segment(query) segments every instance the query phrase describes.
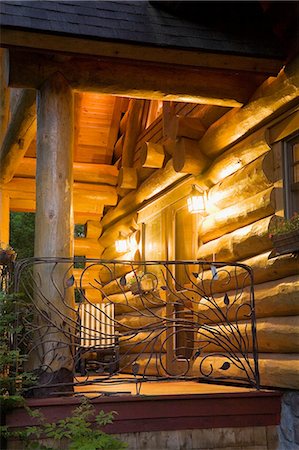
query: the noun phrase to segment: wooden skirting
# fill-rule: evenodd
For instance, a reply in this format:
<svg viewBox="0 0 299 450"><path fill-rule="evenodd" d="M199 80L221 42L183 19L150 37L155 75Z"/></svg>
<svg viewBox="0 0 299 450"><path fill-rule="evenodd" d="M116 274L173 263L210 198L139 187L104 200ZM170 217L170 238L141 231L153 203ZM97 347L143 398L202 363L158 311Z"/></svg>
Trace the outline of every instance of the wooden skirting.
<svg viewBox="0 0 299 450"><path fill-rule="evenodd" d="M122 433L194 429L200 429L279 425L280 419L281 393L266 391L233 392L233 387L231 393L223 393L191 395L136 396L126 396L104 397L91 400L97 410L111 411L113 410L118 412L113 423L104 429L110 433ZM46 416L47 420L54 421L62 418L69 414L81 401L77 398L55 398L28 400L27 404L32 408L37 408ZM33 419L28 416L24 409L19 408L7 414L7 424L11 429L33 425Z"/></svg>

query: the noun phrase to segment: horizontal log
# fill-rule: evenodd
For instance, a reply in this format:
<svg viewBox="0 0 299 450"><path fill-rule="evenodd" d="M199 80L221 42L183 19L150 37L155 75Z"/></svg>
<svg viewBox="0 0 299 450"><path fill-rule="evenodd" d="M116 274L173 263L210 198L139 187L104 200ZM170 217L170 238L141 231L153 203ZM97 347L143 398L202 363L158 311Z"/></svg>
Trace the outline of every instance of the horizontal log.
<svg viewBox="0 0 299 450"><path fill-rule="evenodd" d="M124 166L120 168L118 176L118 187L121 189L127 189L131 190L132 189L136 189L136 188L138 184L138 177L136 168L132 167L124 167Z"/></svg>
<svg viewBox="0 0 299 450"><path fill-rule="evenodd" d="M127 332L123 335L120 336L119 345L121 354L152 353L166 353L165 342L165 331L157 329L158 330L153 330L142 332L137 333L133 331Z"/></svg>
<svg viewBox="0 0 299 450"><path fill-rule="evenodd" d="M104 184L115 186L117 183L118 172L117 167L106 164L83 163L73 162L74 182L82 182ZM34 158L25 157L21 161L19 165L16 169L15 176L18 177L26 177L34 178L36 170L36 159Z"/></svg>
<svg viewBox="0 0 299 450"><path fill-rule="evenodd" d="M104 301L101 293L98 289L90 288L86 288L84 291L84 299L91 303L105 303L105 299Z"/></svg>
<svg viewBox="0 0 299 450"><path fill-rule="evenodd" d="M78 238L74 239L74 255L79 256L86 256L92 258L100 258L103 251L103 247L100 246L97 239L93 238Z"/></svg>
<svg viewBox="0 0 299 450"><path fill-rule="evenodd" d="M76 287L82 289L92 289L97 290L98 288L100 292L99 275L99 271L97 266L93 269L89 269L84 271L83 269L75 268L73 270L73 275L75 279Z"/></svg>
<svg viewBox="0 0 299 450"><path fill-rule="evenodd" d="M133 373L132 369L134 365L138 364L138 375L155 376L166 376L167 374L164 369L166 366L166 354L144 353L135 355L134 354L128 355L122 355L120 362L120 369L122 373L127 373L131 374Z"/></svg>
<svg viewBox="0 0 299 450"><path fill-rule="evenodd" d="M299 389L299 356L294 354L277 354L259 353L259 367L261 382L262 386L280 387L290 389ZM229 356L212 356L203 361L203 368L206 373L210 373L212 364L213 370L212 376L224 378L229 375L237 376L244 376L244 372L234 365L232 363L230 369L225 371L220 369L224 363L230 363ZM193 376L199 376L199 365L202 361L202 358L197 358L192 369ZM253 359L249 356L249 362L252 367L253 365ZM242 355L237 355L243 360Z"/></svg>
<svg viewBox="0 0 299 450"><path fill-rule="evenodd" d="M132 270L137 268L137 266L132 263L128 264L111 264L107 263L104 267L100 269L100 276L102 283L106 284L109 283L115 279L117 279L131 272Z"/></svg>
<svg viewBox="0 0 299 450"><path fill-rule="evenodd" d="M265 127L247 137L215 159L212 164L204 174L202 178L203 187L210 187L218 183L223 180L228 176L234 173L254 160L270 150L270 147L268 141L268 133Z"/></svg>
<svg viewBox="0 0 299 450"><path fill-rule="evenodd" d="M1 146L0 153L0 183L7 183L12 179L19 164L26 152L36 133L36 92L33 90L26 90L24 89L19 97L13 114L10 120L9 125Z"/></svg>
<svg viewBox="0 0 299 450"><path fill-rule="evenodd" d="M84 223L88 220L97 220L102 217L104 205L99 203L95 202L93 198L89 199L85 197L77 196L74 200L73 209L74 207L74 220L76 224L80 224ZM25 192L19 191L10 198L10 210L18 212L35 212L36 208L35 194L32 192Z"/></svg>
<svg viewBox="0 0 299 450"><path fill-rule="evenodd" d="M250 224L275 213L275 188L272 187L247 199L234 204L222 210L208 216L204 219L200 227L199 234L201 241L205 243L211 240Z"/></svg>
<svg viewBox="0 0 299 450"><path fill-rule="evenodd" d="M198 142L192 139L181 137L175 143L173 150L173 166L175 171L178 172L187 173L195 175L199 175L201 173L209 166L210 162L209 158L199 150Z"/></svg>
<svg viewBox="0 0 299 450"><path fill-rule="evenodd" d="M13 87L26 87L38 89L51 75L59 72L67 79L70 85L74 90L95 92L147 99L183 101L184 102L213 104L221 106L240 106L246 101L256 85L257 78L260 83L265 77L258 74L252 75L242 71L234 72L223 70L192 67L191 71L187 66L160 64L143 63L114 59L116 58L101 58L66 56L52 57L51 60L42 54L15 50L9 50L9 63L8 86Z"/></svg>
<svg viewBox="0 0 299 450"><path fill-rule="evenodd" d="M114 243L118 238L120 232L127 236L131 234L138 229L137 218L137 214L133 213L117 222L106 231L105 230L99 239L99 244L106 248ZM103 225L103 222L100 223Z"/></svg>
<svg viewBox="0 0 299 450"><path fill-rule="evenodd" d="M140 151L140 163L142 167L151 168L162 168L165 158L164 148L162 144L149 141L147 141L143 143L143 144Z"/></svg>
<svg viewBox="0 0 299 450"><path fill-rule="evenodd" d="M275 258L268 259L270 253L267 252L242 261L242 263L252 267L255 284L263 283L274 280L278 280L285 277L298 274L299 270L299 258L287 255L282 256ZM217 279L210 270L204 271L200 276L200 280L197 284L207 293L211 292L215 293L222 292L226 292L230 290L238 288L240 290L244 287L250 285L250 279L247 273L243 268L232 266L225 266L222 268L217 270Z"/></svg>
<svg viewBox="0 0 299 450"><path fill-rule="evenodd" d="M270 151L239 170L221 181L209 190L208 196L207 209L208 213L217 210L222 209L244 200L265 190L272 186L275 180L274 173L274 168L273 153Z"/></svg>
<svg viewBox="0 0 299 450"><path fill-rule="evenodd" d="M101 234L102 230L102 228L100 222L100 221L87 220L85 225L86 231L86 237L92 239L98 239Z"/></svg>
<svg viewBox="0 0 299 450"><path fill-rule="evenodd" d="M178 173L175 172L172 165L172 160L170 160L163 169L158 169L155 173L142 183L136 191L130 193L120 201L116 207L107 213L101 222L105 231L107 230L111 223L115 222L121 218L137 210L145 201L150 199L184 176L184 174Z"/></svg>
<svg viewBox="0 0 299 450"><path fill-rule="evenodd" d="M275 79L269 80L259 87L249 102L241 108L232 110L223 116L210 127L199 143L201 151L212 158L217 156L223 152L229 145L231 145L263 121L270 118L275 112L284 108L291 102L299 98L299 57L297 56L284 67Z"/></svg>
<svg viewBox="0 0 299 450"><path fill-rule="evenodd" d="M268 238L269 230L282 219L274 215L265 218L220 237L200 246L197 253L197 258L202 260L213 261L238 261L264 252L272 248L272 241Z"/></svg>
<svg viewBox="0 0 299 450"><path fill-rule="evenodd" d="M93 212L87 211L85 210L89 208L88 207L86 204L84 207L84 212L74 211L74 223L77 224L84 224L87 220L96 221L103 216L103 208L97 212Z"/></svg>
<svg viewBox="0 0 299 450"><path fill-rule="evenodd" d="M206 130L200 118L196 117L191 117L175 114L171 114L171 115L169 120L163 120L163 134L165 139L169 139L174 141L181 137L186 137L190 139L199 140L204 134Z"/></svg>
<svg viewBox="0 0 299 450"><path fill-rule="evenodd" d="M117 279L112 281L103 286L102 291L104 295L108 297L108 296L116 294L121 294L124 292L128 292L129 290L129 285L122 286L120 282L120 278ZM129 273L128 276L134 276L134 271L133 271Z"/></svg>
<svg viewBox="0 0 299 450"><path fill-rule="evenodd" d="M163 307L161 308L152 308L148 310L139 311L134 313L128 313L124 315L119 315L115 317L117 325L119 331L140 330L142 331L143 328L152 327L156 324L158 325L165 316L166 309Z"/></svg>
<svg viewBox="0 0 299 450"><path fill-rule="evenodd" d="M272 145L275 141L276 142L280 141L291 135L298 130L299 116L299 111L297 106L297 110L278 123L269 128L269 141Z"/></svg>
<svg viewBox="0 0 299 450"><path fill-rule="evenodd" d="M200 327L195 336L195 346L203 349L203 353L208 353L223 352L227 353L244 352L245 354L253 351L253 344L252 329L250 321L239 323L211 325ZM285 317L271 317L256 320L257 340L259 352L272 353L299 353L299 316L289 316Z"/></svg>
<svg viewBox="0 0 299 450"><path fill-rule="evenodd" d="M261 318L285 316L299 316L299 280L297 275L289 277L254 285L254 308L256 317ZM196 320L202 323L220 322L224 320L223 317L227 317L228 321L235 321L237 316L241 320L245 320L249 312L249 308L251 297L249 287L245 287L243 291L239 289L238 291L227 291L226 303L229 298L229 305L225 304L224 299L224 294L215 294L211 301L203 298L197 297L193 300L193 309L196 310ZM245 306L240 308L241 304Z"/></svg>
<svg viewBox="0 0 299 450"><path fill-rule="evenodd" d="M159 291L155 291L154 295L152 293L140 295L135 295L130 292L124 292L107 296L108 301L115 305L115 311L116 315L127 313L132 313L136 311L148 310L159 307L165 305L165 301L159 296Z"/></svg>
<svg viewBox="0 0 299 450"><path fill-rule="evenodd" d="M103 253L102 258L108 260L122 259L123 260L132 260L137 261L141 260L141 256L136 253L139 249L141 234L140 230L136 230L138 231L132 233L129 238L129 242L131 250L127 256L126 257L126 252L121 253L117 252L115 247L115 243L113 241L113 244L106 248Z"/></svg>
<svg viewBox="0 0 299 450"><path fill-rule="evenodd" d="M115 187L104 185L99 185L83 183L74 183L74 200L76 200L76 197L80 198L84 197L84 198L101 202L106 205L115 205L117 202L117 196ZM14 178L4 187L9 191L12 198L24 198L24 194L31 193L35 195L35 180L26 178Z"/></svg>

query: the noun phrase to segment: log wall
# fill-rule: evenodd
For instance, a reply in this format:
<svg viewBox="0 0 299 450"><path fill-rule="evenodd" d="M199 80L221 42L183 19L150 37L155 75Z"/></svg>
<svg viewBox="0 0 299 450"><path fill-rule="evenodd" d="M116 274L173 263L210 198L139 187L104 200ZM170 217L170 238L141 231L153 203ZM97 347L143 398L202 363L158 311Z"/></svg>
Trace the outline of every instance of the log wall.
<svg viewBox="0 0 299 450"><path fill-rule="evenodd" d="M259 365L262 385L298 389L299 385L298 311L299 289L299 254L289 254L271 259L272 243L268 236L271 229L283 214L282 205L282 165L281 154L273 144L298 130L298 111L294 111L247 137L236 145L221 153L203 177L198 177L202 184L209 187L207 210L208 214L202 222L199 231L199 246L196 258L213 261L242 262L252 267L254 276L257 325L257 335L259 354ZM216 301L221 311L228 314L228 319L233 321L238 307L249 299L248 286L232 307L227 308L224 299L224 293L228 290L228 296L231 300L239 283L249 286L241 272L228 266L218 272L218 279L212 282ZM222 325L213 325L221 320L215 309L211 308L206 300L199 302L198 319L221 331ZM223 371L219 370L230 355L220 357L215 354L220 351L216 344L210 344L206 351L216 355L205 361L207 369L212 364L215 370L214 375L223 376ZM251 340L251 334L244 309L244 317L239 317L238 330L243 338L247 335ZM199 284L209 289L212 278L211 271L205 271ZM232 173L225 174L224 160L232 163ZM228 285L224 280L228 272L232 276ZM230 344L236 343L236 336L232 332ZM199 359L193 367L194 374L198 369ZM246 154L246 160L237 157ZM256 157L250 160L250 153Z"/></svg>
<svg viewBox="0 0 299 450"><path fill-rule="evenodd" d="M252 266L254 274L258 345L260 354L261 385L299 388L298 344L299 296L299 255L287 255L269 259L272 249L272 243L268 236L270 228L278 222L283 214L281 208L282 166L278 161L278 154L272 144L298 129L298 120L293 119L299 115L296 107L290 113L285 113L273 122L247 134L244 139L231 146L218 151L207 170L192 179L201 187L207 190L207 214L200 223L198 230L198 247L193 258L214 261L241 262ZM243 274L238 269L228 285L223 275L236 272L227 265L223 272L219 271L218 281L213 281L213 293L221 310L228 310L224 302L224 294L227 290L229 296L233 296L236 288L241 282L244 286L244 292L238 298L228 313L229 320L234 321L237 307L249 298L249 278L245 280ZM103 219L104 233L103 238L109 235L110 225L112 221L111 231L126 221L142 202L144 198L153 196L146 193L143 197L144 186L127 196ZM221 327L218 316L202 299L196 312L199 322L204 317L205 323ZM167 194L164 201L149 203L139 216L144 220L148 213L162 214L173 201ZM129 311L124 308L118 316L119 323L134 324L149 323L147 317L137 319L126 315ZM128 344L121 344L122 350L130 364L134 361L136 351L140 349L140 345L133 344L130 351ZM249 336L248 318L244 316L239 324L240 334ZM211 271L205 271L201 281L207 291L211 283ZM205 350L215 354L216 366L220 367L225 360L225 355L220 365L215 353L220 349L212 344ZM117 295L117 283L106 285L107 295ZM156 177L160 170L163 186L168 178L167 170L157 168L158 172L151 176ZM182 182L182 197L186 195L190 183ZM113 255L108 238L104 255ZM161 367L151 360L149 371L152 375L155 366ZM142 137L138 140L140 148L147 139ZM162 137L156 133L154 142L160 142ZM132 298L132 304L138 309L138 300ZM145 180L144 185L151 186L151 193L155 186ZM199 360L194 367L194 373L198 373ZM177 171L178 181L184 173ZM158 121L152 125L153 130L158 126ZM159 246L166 242L158 239ZM135 341L146 336L136 336ZM172 197L178 200L176 192ZM225 115L220 122L225 123ZM171 227L166 226L166 234ZM172 160L167 164L171 168ZM169 254L175 254L174 248ZM231 340L234 344L234 335Z"/></svg>

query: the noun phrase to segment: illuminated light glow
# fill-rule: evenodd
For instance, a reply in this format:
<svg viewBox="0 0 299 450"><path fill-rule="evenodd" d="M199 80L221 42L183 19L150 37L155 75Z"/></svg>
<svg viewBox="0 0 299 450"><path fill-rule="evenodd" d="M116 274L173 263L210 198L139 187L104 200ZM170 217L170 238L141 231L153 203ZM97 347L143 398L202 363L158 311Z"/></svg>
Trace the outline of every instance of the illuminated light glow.
<svg viewBox="0 0 299 450"><path fill-rule="evenodd" d="M130 250L129 247L128 239L125 237L120 234L122 233L120 233L118 238L115 242L115 247L117 252L120 253L125 253L129 251Z"/></svg>
<svg viewBox="0 0 299 450"><path fill-rule="evenodd" d="M205 214L205 209L206 211L205 204L205 196L204 192L199 191L199 190L195 185L192 187L192 191L190 195L187 199L188 211L192 214L198 213Z"/></svg>

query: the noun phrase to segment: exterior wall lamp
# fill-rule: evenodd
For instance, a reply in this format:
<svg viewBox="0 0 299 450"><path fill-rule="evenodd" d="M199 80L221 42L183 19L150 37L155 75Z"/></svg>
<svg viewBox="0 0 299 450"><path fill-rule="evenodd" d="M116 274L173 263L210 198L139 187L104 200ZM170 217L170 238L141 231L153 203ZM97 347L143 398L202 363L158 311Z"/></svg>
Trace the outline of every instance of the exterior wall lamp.
<svg viewBox="0 0 299 450"><path fill-rule="evenodd" d="M192 190L188 198L187 199L188 211L192 214L200 214L204 216L206 215L206 192L202 190L197 186L196 185L192 185Z"/></svg>
<svg viewBox="0 0 299 450"><path fill-rule="evenodd" d="M117 252L120 253L127 253L130 249L128 238L125 236L120 232L119 231L119 236L117 240L115 242L115 247Z"/></svg>

